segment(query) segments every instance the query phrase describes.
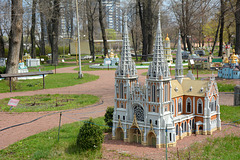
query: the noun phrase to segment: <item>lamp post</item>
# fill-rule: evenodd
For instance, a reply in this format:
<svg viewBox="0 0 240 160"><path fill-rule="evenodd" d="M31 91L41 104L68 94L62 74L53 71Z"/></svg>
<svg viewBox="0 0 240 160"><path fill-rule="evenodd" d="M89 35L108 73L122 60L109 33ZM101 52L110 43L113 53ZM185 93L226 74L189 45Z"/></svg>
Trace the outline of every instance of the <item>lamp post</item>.
<svg viewBox="0 0 240 160"><path fill-rule="evenodd" d="M79 61L79 67L78 78L82 78L83 76L81 69L81 60L80 45L80 31L79 27L80 29L79 25L79 21L78 8L78 0L76 0L76 11L77 25L78 40L78 47Z"/></svg>

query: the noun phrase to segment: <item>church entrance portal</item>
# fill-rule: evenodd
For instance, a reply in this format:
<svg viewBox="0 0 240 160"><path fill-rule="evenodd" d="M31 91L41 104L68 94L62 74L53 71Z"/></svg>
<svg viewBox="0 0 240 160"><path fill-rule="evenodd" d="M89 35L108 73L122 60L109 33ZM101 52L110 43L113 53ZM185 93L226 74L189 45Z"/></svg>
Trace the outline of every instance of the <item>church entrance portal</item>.
<svg viewBox="0 0 240 160"><path fill-rule="evenodd" d="M148 146L156 147L156 136L153 132L149 132L148 136L147 137L147 142Z"/></svg>
<svg viewBox="0 0 240 160"><path fill-rule="evenodd" d="M133 142L141 144L141 132L138 127L134 126L133 125L130 129L130 134L129 139L130 137L130 142Z"/></svg>
<svg viewBox="0 0 240 160"><path fill-rule="evenodd" d="M116 131L116 139L119 140L124 140L124 133L122 128L117 128Z"/></svg>

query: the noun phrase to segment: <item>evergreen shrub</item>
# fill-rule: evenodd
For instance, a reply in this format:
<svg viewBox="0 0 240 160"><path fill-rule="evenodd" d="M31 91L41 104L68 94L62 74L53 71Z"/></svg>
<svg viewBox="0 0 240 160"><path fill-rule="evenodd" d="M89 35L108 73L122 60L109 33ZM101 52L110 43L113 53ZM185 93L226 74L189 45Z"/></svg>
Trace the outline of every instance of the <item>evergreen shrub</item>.
<svg viewBox="0 0 240 160"><path fill-rule="evenodd" d="M106 124L110 127L114 126L113 125L113 121L112 123L113 117L114 108L112 107L108 107L104 116L104 120Z"/></svg>
<svg viewBox="0 0 240 160"><path fill-rule="evenodd" d="M93 120L91 119L89 120L84 122L84 125L80 128L79 133L77 139L77 146L80 151L95 150L100 150L103 142L104 137L102 129L98 125L94 124Z"/></svg>

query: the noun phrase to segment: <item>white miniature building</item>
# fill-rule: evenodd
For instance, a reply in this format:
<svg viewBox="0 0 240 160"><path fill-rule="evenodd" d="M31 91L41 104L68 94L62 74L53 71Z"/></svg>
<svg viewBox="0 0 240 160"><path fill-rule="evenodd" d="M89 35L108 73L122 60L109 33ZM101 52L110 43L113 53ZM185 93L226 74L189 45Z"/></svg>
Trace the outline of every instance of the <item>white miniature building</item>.
<svg viewBox="0 0 240 160"><path fill-rule="evenodd" d="M123 44L121 56L121 60L115 74L115 101L113 119L112 138L124 140L126 142L133 142L151 146L158 148L167 146L170 147L175 146L178 139L181 139L186 136L190 136L192 133L199 134L207 134L211 135L214 130L221 129L219 98L217 86L214 77L207 81L193 80L188 77L184 78L181 51L180 33L179 38L176 65L175 72L176 70L175 80L171 80L168 64L164 56L164 51L162 41L162 37L160 21L160 16L159 14L157 31L153 59L149 67L146 79L146 83L143 87L139 85L136 67L134 62L131 56L126 17L124 21ZM166 129L167 131L167 138L166 135Z"/></svg>

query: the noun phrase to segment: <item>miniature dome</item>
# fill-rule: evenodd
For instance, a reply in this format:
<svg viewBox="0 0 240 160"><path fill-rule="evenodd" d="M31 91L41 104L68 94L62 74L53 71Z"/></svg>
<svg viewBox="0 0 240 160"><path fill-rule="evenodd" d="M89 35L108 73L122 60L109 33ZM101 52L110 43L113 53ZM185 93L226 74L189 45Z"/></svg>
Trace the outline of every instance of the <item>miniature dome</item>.
<svg viewBox="0 0 240 160"><path fill-rule="evenodd" d="M232 54L230 59L232 60L235 59L235 60L238 59L237 55L235 55L235 50L233 48L233 54Z"/></svg>
<svg viewBox="0 0 240 160"><path fill-rule="evenodd" d="M112 49L111 51L110 56L110 58L114 58L114 54Z"/></svg>
<svg viewBox="0 0 240 160"><path fill-rule="evenodd" d="M225 57L223 61L223 63L229 63L229 61L227 57Z"/></svg>
<svg viewBox="0 0 240 160"><path fill-rule="evenodd" d="M171 41L170 40L168 36L168 33L167 36L165 40L167 41Z"/></svg>

